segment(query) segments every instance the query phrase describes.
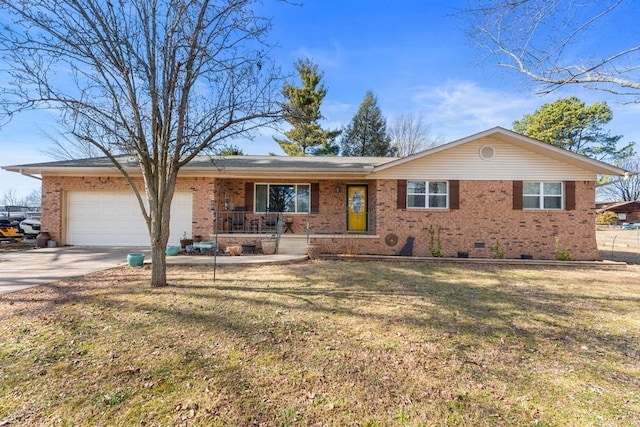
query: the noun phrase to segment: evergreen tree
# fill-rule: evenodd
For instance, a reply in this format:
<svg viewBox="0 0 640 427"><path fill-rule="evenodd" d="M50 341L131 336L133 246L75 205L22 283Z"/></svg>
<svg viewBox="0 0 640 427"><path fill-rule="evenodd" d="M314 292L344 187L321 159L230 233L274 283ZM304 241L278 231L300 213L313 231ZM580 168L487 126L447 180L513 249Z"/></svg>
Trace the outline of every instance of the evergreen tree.
<svg viewBox="0 0 640 427"><path fill-rule="evenodd" d="M344 129L341 141L342 153L343 156L373 156L378 157L393 156L395 152L391 144L391 138L387 135L386 120L377 104L377 99L371 91L367 91L358 111L354 116L350 124Z"/></svg>
<svg viewBox="0 0 640 427"><path fill-rule="evenodd" d="M613 113L605 101L588 106L575 96L558 100L552 103L545 104L538 110L531 114L524 115L522 119L513 122L513 130L519 133L546 143L597 159L613 162L618 162L626 159L633 155L633 141L619 148L618 143L622 137L621 135L611 135L609 131L604 131L604 126L612 120Z"/></svg>
<svg viewBox="0 0 640 427"><path fill-rule="evenodd" d="M233 144L227 144L223 146L216 150L216 154L220 155L221 156L241 156L245 155L245 154L241 148Z"/></svg>
<svg viewBox="0 0 640 427"><path fill-rule="evenodd" d="M319 123L322 118L320 111L320 106L327 92L325 86L321 83L322 75L315 64L308 60L297 60L294 66L298 72L302 85L298 86L289 83L285 84L282 92L287 101L283 106L285 120L291 124L292 128L284 133L285 139L273 138L288 156L304 156L308 154L307 150L316 148L311 154L330 154L331 141L342 131L333 131L323 130Z"/></svg>
<svg viewBox="0 0 640 427"><path fill-rule="evenodd" d="M320 146L313 149L311 153L315 156L336 156L340 153L340 148L339 144L335 141L336 137L343 131L339 130L336 130L334 131L330 131L326 141Z"/></svg>

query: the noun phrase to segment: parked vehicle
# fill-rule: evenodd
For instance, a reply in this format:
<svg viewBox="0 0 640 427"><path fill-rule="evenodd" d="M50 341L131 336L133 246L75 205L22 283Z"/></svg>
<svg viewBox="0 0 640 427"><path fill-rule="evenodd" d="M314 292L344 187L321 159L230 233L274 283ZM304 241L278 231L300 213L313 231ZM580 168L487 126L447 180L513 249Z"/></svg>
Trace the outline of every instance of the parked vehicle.
<svg viewBox="0 0 640 427"><path fill-rule="evenodd" d="M26 214L30 209L26 206L4 205L6 206L0 206L0 217L11 220L14 219L26 219Z"/></svg>
<svg viewBox="0 0 640 427"><path fill-rule="evenodd" d="M41 229L41 223L39 219L25 219L19 223L19 231L24 234L25 238L32 238L39 234Z"/></svg>
<svg viewBox="0 0 640 427"><path fill-rule="evenodd" d="M26 219L35 219L40 220L41 218L41 212L38 210L30 210L26 212Z"/></svg>
<svg viewBox="0 0 640 427"><path fill-rule="evenodd" d="M10 221L6 219L2 219L0 222L0 241L17 242L22 242L24 235L20 233L18 228L12 225Z"/></svg>

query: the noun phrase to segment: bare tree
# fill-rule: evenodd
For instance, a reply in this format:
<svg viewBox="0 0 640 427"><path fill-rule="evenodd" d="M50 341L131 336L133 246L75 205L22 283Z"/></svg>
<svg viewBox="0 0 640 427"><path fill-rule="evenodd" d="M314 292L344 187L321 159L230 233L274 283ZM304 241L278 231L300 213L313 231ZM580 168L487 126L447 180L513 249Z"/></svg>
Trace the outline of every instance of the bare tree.
<svg viewBox="0 0 640 427"><path fill-rule="evenodd" d="M391 144L398 156L408 156L442 143L444 138L440 136L438 137L434 136L431 131L431 125L427 122L422 114L406 113L396 115L392 118L388 132L391 139Z"/></svg>
<svg viewBox="0 0 640 427"><path fill-rule="evenodd" d="M19 196L15 189L9 189L4 192L0 198L0 204L5 205L33 207L39 207L41 204L41 192L38 190L34 190L26 196Z"/></svg>
<svg viewBox="0 0 640 427"><path fill-rule="evenodd" d="M622 163L621 167L630 172L630 174L621 179L612 179L600 185L599 190L600 194L604 195L609 199L615 201L640 201L640 157L636 157Z"/></svg>
<svg viewBox="0 0 640 427"><path fill-rule="evenodd" d="M40 190L32 190L27 196L23 197L22 201L23 206L34 207L40 207L41 205L41 201L42 195Z"/></svg>
<svg viewBox="0 0 640 427"><path fill-rule="evenodd" d="M71 137L89 143L110 159L135 192L150 235L152 258L151 286L166 286L166 246L169 236L170 209L179 170L196 156L231 138L241 136L280 117L277 105L282 80L264 53L269 47L264 39L271 25L270 20L257 16L252 8L256 0L58 0L0 0L0 12L13 20L0 33L0 55L13 81L3 87L1 95L5 114L38 107L60 110L63 125ZM141 189L120 162L122 157L136 157L145 187ZM144 196L148 201L148 209L143 202ZM118 152L128 156L117 157Z"/></svg>
<svg viewBox="0 0 640 427"><path fill-rule="evenodd" d="M43 150L44 153L57 160L67 160L100 157L104 155L95 145L85 140L79 139L69 135L62 133L55 136L48 134L48 137L51 143L50 147ZM112 152L112 154L116 155L121 153Z"/></svg>
<svg viewBox="0 0 640 427"><path fill-rule="evenodd" d="M470 36L496 56L499 65L519 72L543 85L541 92L546 93L568 84L578 84L624 96L633 102L640 102L640 44L634 26L629 26L629 37L617 37L618 43L598 43L599 49L605 49L604 54L595 57L592 53L593 49L585 43L598 35L598 29L614 25L623 17L637 15L637 3L627 0L585 0L580 2L565 0L468 0L468 7L464 12L472 24Z"/></svg>
<svg viewBox="0 0 640 427"><path fill-rule="evenodd" d="M2 196L2 204L5 205L19 205L19 198L16 193L15 189L8 189L10 190L5 190L5 191Z"/></svg>

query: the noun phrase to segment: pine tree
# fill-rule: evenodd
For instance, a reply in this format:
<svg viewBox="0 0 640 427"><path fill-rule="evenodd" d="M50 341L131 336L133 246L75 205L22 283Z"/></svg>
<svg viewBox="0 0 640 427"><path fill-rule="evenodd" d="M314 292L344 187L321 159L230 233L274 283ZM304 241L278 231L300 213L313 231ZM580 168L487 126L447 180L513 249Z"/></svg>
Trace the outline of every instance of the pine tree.
<svg viewBox="0 0 640 427"><path fill-rule="evenodd" d="M313 154L332 154L331 143L341 131L333 131L323 130L319 123L322 118L320 111L320 106L327 92L325 86L321 83L322 75L315 64L308 60L297 60L294 66L298 72L302 85L285 84L282 92L287 101L283 106L285 120L291 124L292 128L284 133L285 139L273 138L288 156L304 156L309 154L307 150L311 149Z"/></svg>
<svg viewBox="0 0 640 427"><path fill-rule="evenodd" d="M364 156L385 157L394 155L394 150L391 144L391 140L387 133L386 124L386 120L377 104L377 99L371 91L367 91L358 111L354 116L350 124L344 129L341 141L342 153L343 156Z"/></svg>

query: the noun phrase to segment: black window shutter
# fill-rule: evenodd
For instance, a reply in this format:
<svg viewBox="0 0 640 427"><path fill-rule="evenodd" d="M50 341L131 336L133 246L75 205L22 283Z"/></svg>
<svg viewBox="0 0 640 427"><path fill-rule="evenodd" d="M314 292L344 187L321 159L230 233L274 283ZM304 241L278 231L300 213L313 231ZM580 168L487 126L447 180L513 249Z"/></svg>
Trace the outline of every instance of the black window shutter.
<svg viewBox="0 0 640 427"><path fill-rule="evenodd" d="M576 185L575 181L564 181L565 191L565 210L575 210L576 206L576 194L575 189Z"/></svg>
<svg viewBox="0 0 640 427"><path fill-rule="evenodd" d="M449 209L459 209L459 180L449 180Z"/></svg>
<svg viewBox="0 0 640 427"><path fill-rule="evenodd" d="M397 209L406 209L407 187L407 180L397 180Z"/></svg>
<svg viewBox="0 0 640 427"><path fill-rule="evenodd" d="M311 212L314 213L318 213L319 211L320 199L320 188L319 183L312 183L310 187L311 193Z"/></svg>
<svg viewBox="0 0 640 427"><path fill-rule="evenodd" d="M513 181L513 210L522 210L523 208L523 182L521 181Z"/></svg>
<svg viewBox="0 0 640 427"><path fill-rule="evenodd" d="M245 209L248 211L253 211L254 207L254 183L252 182L246 182L245 185Z"/></svg>

